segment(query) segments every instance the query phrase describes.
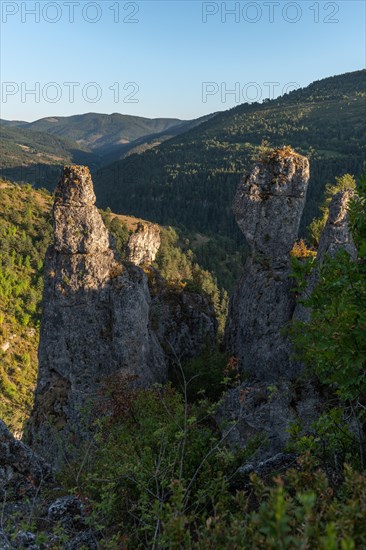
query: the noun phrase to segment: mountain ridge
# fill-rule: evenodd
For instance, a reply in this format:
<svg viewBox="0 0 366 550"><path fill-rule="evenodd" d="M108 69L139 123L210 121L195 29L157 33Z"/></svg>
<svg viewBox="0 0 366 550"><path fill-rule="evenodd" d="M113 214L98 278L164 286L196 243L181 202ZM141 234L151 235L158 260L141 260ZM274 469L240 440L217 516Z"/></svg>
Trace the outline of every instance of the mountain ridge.
<svg viewBox="0 0 366 550"><path fill-rule="evenodd" d="M131 156L101 169L94 177L98 203L102 208L112 203L115 210L148 218L159 223L184 225L191 230L218 233L240 239L231 212L231 205L239 180L267 142L275 147L291 144L299 153L310 157L312 177L302 224L302 231L317 212L326 184L342 173L349 172L357 176L361 173L365 156L365 123L366 71L362 70L326 78L313 83L304 89L295 90L279 98L260 103L242 104L229 110L220 112L203 124L144 153Z"/></svg>

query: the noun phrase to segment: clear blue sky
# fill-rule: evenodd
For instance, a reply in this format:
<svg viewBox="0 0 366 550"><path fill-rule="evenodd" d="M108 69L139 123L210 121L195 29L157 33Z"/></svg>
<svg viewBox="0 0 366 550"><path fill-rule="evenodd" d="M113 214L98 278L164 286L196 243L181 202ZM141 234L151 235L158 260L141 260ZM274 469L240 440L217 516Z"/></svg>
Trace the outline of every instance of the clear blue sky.
<svg viewBox="0 0 366 550"><path fill-rule="evenodd" d="M149 117L163 117L194 118L214 111L228 109L246 100L280 94L289 82L301 87L321 78L363 68L365 64L365 4L362 0L310 1L202 2L198 0L166 1L147 0L134 2L111 0L92 2L86 0L23 2L1 0L2 13L1 62L2 95L1 100L1 117L7 119L32 120L51 115L58 116L89 112L113 113L118 112ZM225 95L225 90L235 89L237 94ZM36 96L26 92L36 88ZM203 101L202 90L209 92ZM36 9L36 16L27 11ZM224 12L235 9L234 14ZM64 85L73 82L81 85Z"/></svg>

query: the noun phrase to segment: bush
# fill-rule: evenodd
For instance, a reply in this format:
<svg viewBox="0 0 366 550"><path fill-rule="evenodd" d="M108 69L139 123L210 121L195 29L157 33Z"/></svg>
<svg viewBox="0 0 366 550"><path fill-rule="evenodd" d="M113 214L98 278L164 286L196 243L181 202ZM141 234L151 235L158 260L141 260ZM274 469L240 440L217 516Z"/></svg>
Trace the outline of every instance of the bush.
<svg viewBox="0 0 366 550"><path fill-rule="evenodd" d="M305 305L311 309L311 320L308 324L298 323L292 327L292 338L300 358L307 365L309 374L315 374L328 391L329 399L334 399L331 408L339 405L343 410L342 416L353 419L357 436L357 448L352 450L358 454L362 467L365 467L365 435L362 428L366 419L366 267L364 256L366 249L366 178L363 178L349 206L350 225L358 253L358 259L354 260L345 251L341 251L333 258L326 258L320 268L319 281L309 298L304 301ZM333 429L338 430L341 428L333 422ZM351 447L352 438L349 443Z"/></svg>
<svg viewBox="0 0 366 550"><path fill-rule="evenodd" d="M110 415L98 421L93 447L89 447L80 464L72 468L77 473L77 493L88 505L90 525L102 532L105 548L112 549L163 548L222 549L230 548L247 550L270 549L301 550L305 548L334 549L350 549L363 548L366 543L364 520L366 509L366 477L348 466L343 467L336 483L319 466L319 460L308 452L299 458L295 467L280 475L273 475L264 480L252 473L247 479L237 478L237 469L246 457L242 453L230 453L215 427L212 416L214 409L204 399L191 406L172 386L147 390L131 389L130 381L120 380L119 386L114 378L105 389L102 410ZM72 469L68 466L68 476Z"/></svg>

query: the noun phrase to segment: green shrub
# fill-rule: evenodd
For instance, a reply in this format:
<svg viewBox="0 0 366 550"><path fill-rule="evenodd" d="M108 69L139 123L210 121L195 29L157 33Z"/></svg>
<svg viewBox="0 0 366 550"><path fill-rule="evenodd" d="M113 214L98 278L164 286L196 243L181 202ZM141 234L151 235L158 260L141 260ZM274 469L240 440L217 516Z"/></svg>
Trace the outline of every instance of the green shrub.
<svg viewBox="0 0 366 550"><path fill-rule="evenodd" d="M334 417L334 406L341 407L343 418L353 419L355 433L349 440L348 448L357 454L363 468L366 464L365 460L366 454L364 426L366 418L366 267L364 256L366 249L366 178L363 178L349 206L350 225L358 253L358 258L354 261L346 251L341 251L333 258L326 258L319 270L319 280L310 297L305 300L304 304L311 309L311 320L308 324L296 323L291 329L292 338L300 358L306 365L309 373L316 376L327 389L329 402L328 420ZM345 430L344 424L332 421L327 430ZM352 443L356 439L356 448ZM337 438L343 439L340 433ZM303 287L306 282L303 278ZM301 279L301 275L295 275Z"/></svg>
<svg viewBox="0 0 366 550"><path fill-rule="evenodd" d="M131 389L126 380L117 385L115 379L105 388L102 412L110 414L98 421L94 443L83 456L81 463L66 470L76 472L77 492L88 504L90 525L101 531L105 549L172 548L252 550L269 549L302 550L306 548L333 549L356 549L365 547L366 477L349 466L342 468L336 484L319 465L319 460L308 451L298 461L294 468L275 476L275 472L265 480L252 473L246 481L236 482L237 467L245 460L244 454L229 452L216 429L213 420L214 409L204 400L192 405L170 386L146 390Z"/></svg>

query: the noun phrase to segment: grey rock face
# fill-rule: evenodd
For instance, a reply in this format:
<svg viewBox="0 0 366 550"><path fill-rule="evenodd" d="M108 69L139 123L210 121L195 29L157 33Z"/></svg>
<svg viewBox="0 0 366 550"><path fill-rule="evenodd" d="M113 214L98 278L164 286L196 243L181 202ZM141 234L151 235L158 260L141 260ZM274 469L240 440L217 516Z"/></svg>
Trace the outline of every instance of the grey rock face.
<svg viewBox="0 0 366 550"><path fill-rule="evenodd" d="M296 388L289 381L283 381L270 387L266 382L253 382L249 381L230 391L226 394L223 404L218 413L217 419L230 446L234 448L246 448L255 437L258 449L250 461L254 464L266 460L283 451L289 439L289 429L291 424L300 420L304 430L309 429L317 414L320 405L318 395L310 383L297 384ZM225 428L228 422L232 423Z"/></svg>
<svg viewBox="0 0 366 550"><path fill-rule="evenodd" d="M259 462L259 464L255 466L253 464L249 463L239 468L237 472L242 479L248 478L249 474L253 472L262 477L270 475L273 476L273 471L283 471L287 469L296 465L297 454L292 453L279 453L264 461Z"/></svg>
<svg viewBox="0 0 366 550"><path fill-rule="evenodd" d="M48 250L45 263L45 283L43 299L43 311L39 352L39 370L35 402L27 437L32 446L56 466L61 462L68 446L78 446L87 434L88 410L98 397L101 381L117 372L137 377L137 383L145 386L165 380L167 367L161 346L149 326L150 298L146 275L138 268L130 264L121 264L116 260L115 253L109 246L109 236L98 211L94 204L95 199L91 178L87 167L66 167L57 189L54 210L54 245Z"/></svg>
<svg viewBox="0 0 366 550"><path fill-rule="evenodd" d="M10 543L10 539L2 529L0 529L0 548L3 550L10 550L11 548Z"/></svg>
<svg viewBox="0 0 366 550"><path fill-rule="evenodd" d="M127 244L127 260L135 264L136 265L151 264L155 259L161 243L160 234L160 230L157 225L145 223L139 223L136 232L131 235Z"/></svg>
<svg viewBox="0 0 366 550"><path fill-rule="evenodd" d="M323 262L325 255L332 257L340 250L342 249L349 253L352 258L356 259L357 255L357 251L350 232L348 222L348 205L350 200L354 195L354 190L350 190L341 191L334 195L330 204L328 218L324 229L320 238L317 256L317 263Z"/></svg>
<svg viewBox="0 0 366 550"><path fill-rule="evenodd" d="M348 206L350 199L354 196L354 191L350 189L349 190L341 191L335 194L329 206L329 215L324 229L321 234L314 268L309 277L307 287L301 299L306 299L312 292L319 279L319 270L326 256L333 257L341 250L345 250L353 259L357 259L357 251L352 238L348 223ZM294 319L304 322L309 322L311 314L309 309L299 303L296 307L294 314Z"/></svg>
<svg viewBox="0 0 366 550"><path fill-rule="evenodd" d="M166 355L169 365L173 366L198 356L206 347L214 349L217 335L217 322L213 306L205 296L192 292L172 290L152 267L150 273L154 277L154 281L159 287L158 292L152 292L152 301L150 315L150 323Z"/></svg>
<svg viewBox="0 0 366 550"><path fill-rule="evenodd" d="M66 496L58 499L49 506L47 516L50 522L57 522L64 527L70 529L84 525L83 510L82 502L76 496Z"/></svg>
<svg viewBox="0 0 366 550"><path fill-rule="evenodd" d="M43 459L32 451L27 445L16 439L9 431L4 423L0 419L0 496L1 500L24 498L24 496L32 497L37 494L42 486L52 480L53 476L51 468Z"/></svg>
<svg viewBox="0 0 366 550"><path fill-rule="evenodd" d="M34 533L25 531L19 531L15 537L13 544L13 548L20 549L35 550L39 550L40 546L36 542L36 536Z"/></svg>
<svg viewBox="0 0 366 550"><path fill-rule="evenodd" d="M295 306L295 296L291 291L292 283L289 276L291 271L290 252L297 237L300 220L305 201L309 172L309 164L307 159L295 153L289 147L271 152L268 159L255 166L251 174L240 183L234 200L233 209L238 224L245 236L251 251L244 267L244 273L230 301L225 337L227 350L239 359L240 368L258 380L275 381L279 379L291 379L297 375L297 367L291 363L289 345L282 333L283 329L292 318Z"/></svg>
<svg viewBox="0 0 366 550"><path fill-rule="evenodd" d="M2 504L0 536L0 548L11 550L54 548L63 547L73 550L83 547L99 549L97 538L98 534L87 525L85 508L87 501L81 502L77 497L68 495L61 497L54 501L49 500L54 492L63 490L56 485L53 472L50 465L30 448L11 434L4 423L0 419L0 497ZM24 525L29 524L30 518L36 522L37 526L44 539L44 543L36 543L36 534L25 530ZM55 533L55 529L61 527L69 540L65 546ZM33 515L36 508L36 517Z"/></svg>

